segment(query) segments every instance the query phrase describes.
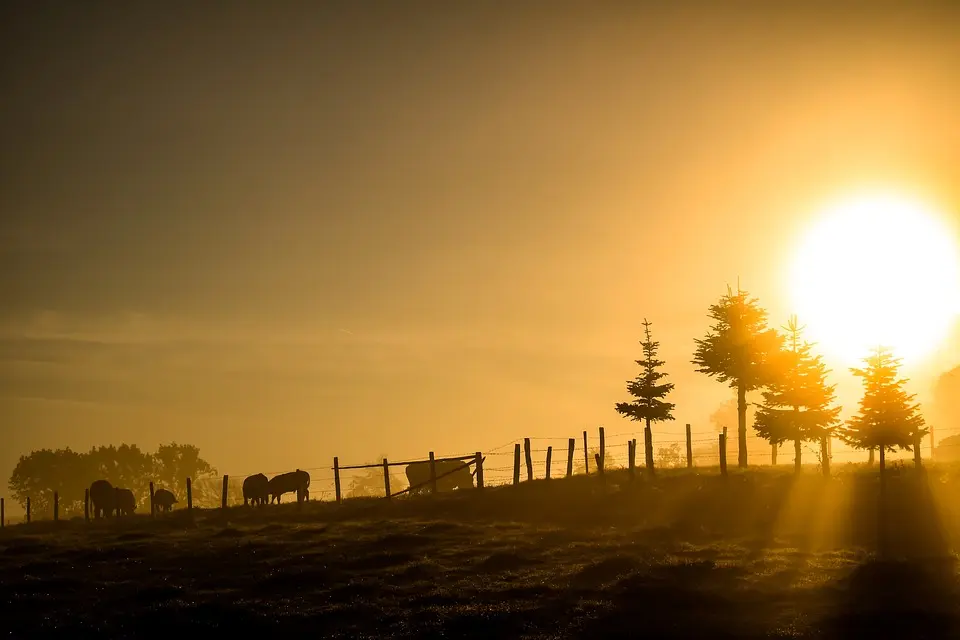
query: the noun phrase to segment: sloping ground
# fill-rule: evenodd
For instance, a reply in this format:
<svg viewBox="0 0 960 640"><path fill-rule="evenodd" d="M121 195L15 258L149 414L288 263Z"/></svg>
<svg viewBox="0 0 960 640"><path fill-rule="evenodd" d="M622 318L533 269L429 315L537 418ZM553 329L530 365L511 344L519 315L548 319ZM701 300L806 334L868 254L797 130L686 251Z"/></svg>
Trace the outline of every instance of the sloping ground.
<svg viewBox="0 0 960 640"><path fill-rule="evenodd" d="M316 637L576 638L621 637L697 638L842 637L959 637L960 603L955 564L931 505L921 500L926 482L891 487L888 551L900 560L878 563L872 554L877 526L851 526L878 514L868 475L851 481L750 474L727 478L687 476L616 486L624 477L610 477L605 486L588 478L431 498L308 505L196 513L192 521L183 512L153 521L43 523L6 529L0 536L0 628L22 638L68 632L72 637L158 637L193 630L224 637L245 632L310 634Z"/></svg>

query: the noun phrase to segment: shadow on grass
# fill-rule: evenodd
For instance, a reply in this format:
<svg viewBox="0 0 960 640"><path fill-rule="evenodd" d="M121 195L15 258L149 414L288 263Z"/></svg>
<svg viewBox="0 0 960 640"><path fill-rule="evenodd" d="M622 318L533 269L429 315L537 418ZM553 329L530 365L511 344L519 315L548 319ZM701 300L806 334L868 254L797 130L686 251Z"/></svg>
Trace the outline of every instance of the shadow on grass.
<svg viewBox="0 0 960 640"><path fill-rule="evenodd" d="M960 612L958 608L957 559L951 554L949 541L927 473L913 472L888 477L885 495L880 494L878 477L863 476L857 479L855 503L860 509L851 514L854 540L875 550L877 558L859 566L840 584L833 587L836 606L824 621L824 630L833 637L882 637L945 638L960 637Z"/></svg>
<svg viewBox="0 0 960 640"><path fill-rule="evenodd" d="M881 561L871 562L857 567L847 579L830 590L836 598L836 608L823 619L823 630L832 638L873 637L930 638L960 638L960 616L958 610L955 560L951 557L939 560Z"/></svg>

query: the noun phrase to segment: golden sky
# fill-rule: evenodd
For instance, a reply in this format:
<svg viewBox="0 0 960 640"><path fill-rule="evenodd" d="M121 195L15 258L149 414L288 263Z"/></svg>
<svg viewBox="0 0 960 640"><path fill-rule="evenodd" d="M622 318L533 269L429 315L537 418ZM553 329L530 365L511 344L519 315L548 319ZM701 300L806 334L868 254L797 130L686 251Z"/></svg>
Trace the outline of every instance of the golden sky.
<svg viewBox="0 0 960 640"><path fill-rule="evenodd" d="M738 3L522 3L314 3L165 4L144 8L81 4L53 11L3 9L0 169L0 417L5 424L0 476L33 448L132 442L151 450L167 440L195 443L222 472L241 473L325 465L334 454L345 461L476 451L522 436L570 436L604 423L617 432L631 427L612 410L636 370L642 319L649 317L674 384L677 420L665 432L680 433L686 421L700 426L732 392L692 368L693 340L707 330L706 308L736 282L761 299L778 327L787 318L786 258L821 206L850 190L877 185L919 192L960 221L960 3L864 3L839 11L822 4ZM923 394L934 376L960 362L957 337L912 377ZM840 366L836 382L857 386Z"/></svg>

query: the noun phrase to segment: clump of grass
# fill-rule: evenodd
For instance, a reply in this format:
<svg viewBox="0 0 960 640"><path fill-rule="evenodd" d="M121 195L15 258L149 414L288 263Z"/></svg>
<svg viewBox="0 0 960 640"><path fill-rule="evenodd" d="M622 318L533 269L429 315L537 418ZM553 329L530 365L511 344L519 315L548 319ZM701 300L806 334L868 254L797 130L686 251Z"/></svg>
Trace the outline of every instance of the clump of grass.
<svg viewBox="0 0 960 640"><path fill-rule="evenodd" d="M123 521L16 527L0 531L0 602L6 603L3 625L14 634L144 635L165 632L257 632L349 637L406 637L431 634L461 637L605 637L635 633L655 637L848 637L894 629L908 637L957 636L960 595L948 549L960 528L960 512L952 483L903 475L889 494L888 555L899 560L877 561L877 484L867 471L853 471L831 480L758 470L723 479L707 474L667 474L630 483L625 474L609 473L604 487L596 478L576 478L433 497L254 509L196 510L190 518L130 518ZM914 627L898 626L898 620L914 620Z"/></svg>

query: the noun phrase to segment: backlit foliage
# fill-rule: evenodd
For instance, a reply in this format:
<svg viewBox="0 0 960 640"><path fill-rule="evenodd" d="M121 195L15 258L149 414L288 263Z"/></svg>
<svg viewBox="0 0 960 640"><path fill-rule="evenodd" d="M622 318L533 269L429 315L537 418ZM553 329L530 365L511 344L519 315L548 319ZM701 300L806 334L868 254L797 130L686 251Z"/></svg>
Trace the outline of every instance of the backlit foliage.
<svg viewBox="0 0 960 640"><path fill-rule="evenodd" d="M862 368L852 368L850 372L862 379L864 390L858 413L849 420L840 436L851 446L862 449L880 448L892 452L898 448L911 450L916 435L925 436L928 432L918 404L914 402L915 395L906 393L905 386L907 379L898 377L900 362L886 347L878 347L864 360L867 366Z"/></svg>
<svg viewBox="0 0 960 640"><path fill-rule="evenodd" d="M763 402L755 414L754 426L760 436L772 443L779 445L788 441L794 441L798 467L802 441L821 442L838 425L840 408L835 405L835 385L828 385L826 381L827 370L820 355L812 353L812 344L801 340L802 329L793 315L785 328L786 347L769 360L770 378L767 386L763 392Z"/></svg>
<svg viewBox="0 0 960 640"><path fill-rule="evenodd" d="M739 289L735 295L729 286L726 295L717 303L710 306L708 314L715 322L703 339L695 339L696 349L692 363L697 366L697 371L713 377L737 390L738 412L738 464L743 467L747 465L746 434L746 393L766 386L770 380L769 357L779 351L782 339L776 331L767 327L767 312L745 291Z"/></svg>

